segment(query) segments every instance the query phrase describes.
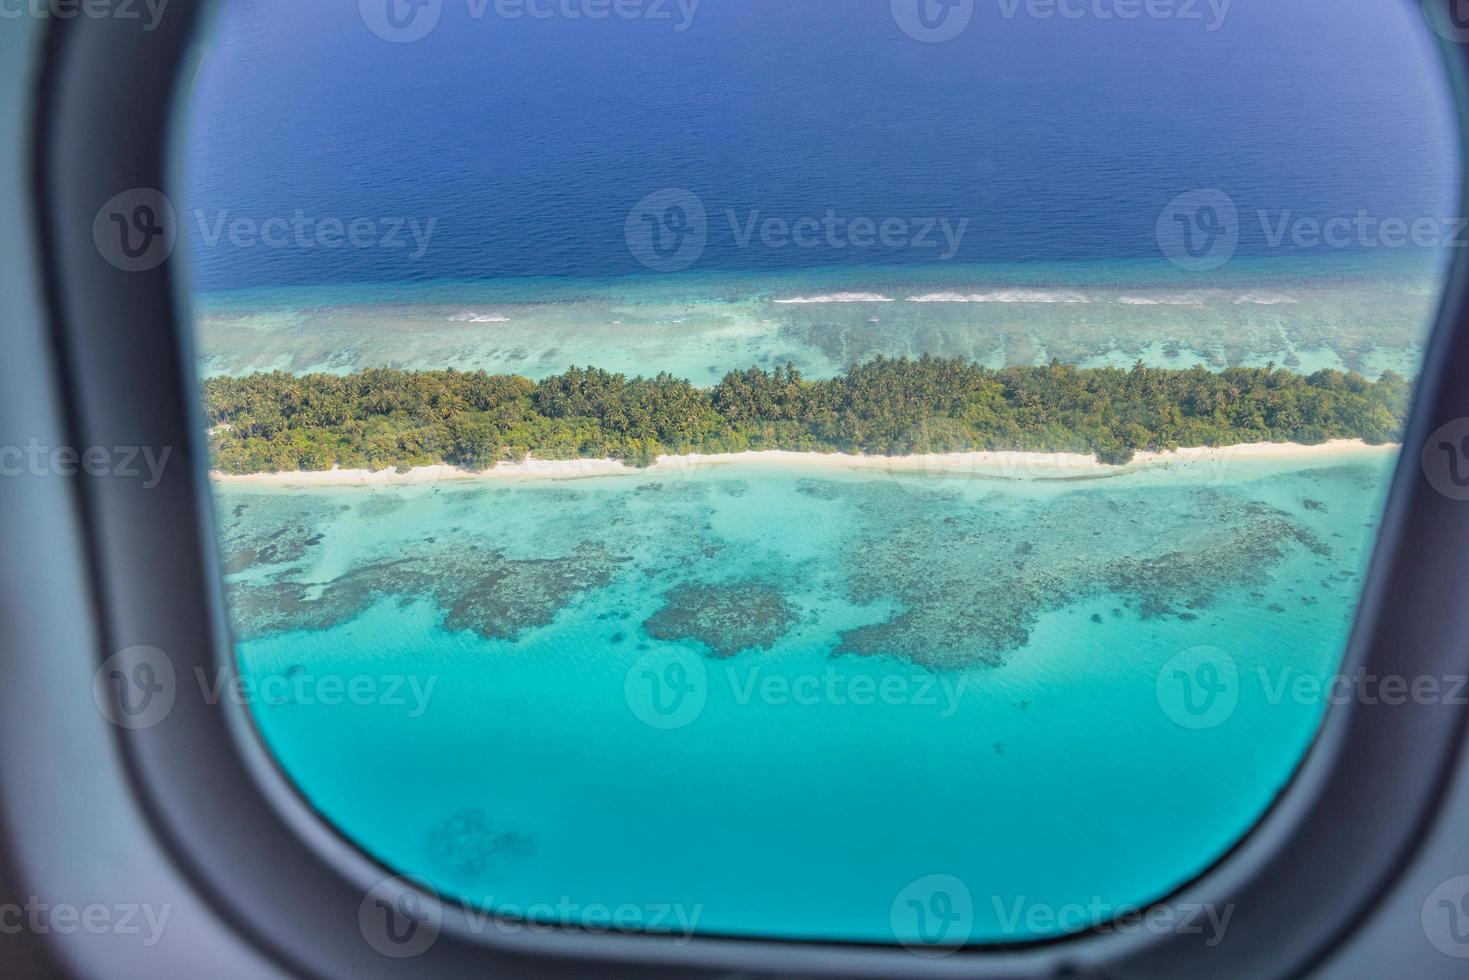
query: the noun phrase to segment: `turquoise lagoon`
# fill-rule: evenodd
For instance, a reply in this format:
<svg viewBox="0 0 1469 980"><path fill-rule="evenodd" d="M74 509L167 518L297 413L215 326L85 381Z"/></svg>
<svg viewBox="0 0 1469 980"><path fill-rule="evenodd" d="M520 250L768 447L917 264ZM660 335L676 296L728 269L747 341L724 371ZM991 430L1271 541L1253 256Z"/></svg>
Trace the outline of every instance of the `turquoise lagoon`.
<svg viewBox="0 0 1469 980"><path fill-rule="evenodd" d="M1302 461L1231 459L1061 480L965 473L913 474L742 464L572 479L502 478L433 482L411 477L381 488L222 488L217 497L241 667L254 682L366 677L382 695L343 705L299 695L262 699L254 711L264 739L312 805L371 856L474 904L507 911L638 906L649 929L683 929L660 910L676 906L705 933L870 941L919 940L896 899L935 874L963 882L973 912L947 940L1016 941L1054 933L1013 919L1015 908L1098 903L1105 909L1156 899L1204 870L1251 828L1290 779L1318 727L1324 705L1280 696L1287 678L1329 676L1343 651L1394 454L1364 449ZM1236 689L1200 715L1182 684L1219 677Z"/></svg>

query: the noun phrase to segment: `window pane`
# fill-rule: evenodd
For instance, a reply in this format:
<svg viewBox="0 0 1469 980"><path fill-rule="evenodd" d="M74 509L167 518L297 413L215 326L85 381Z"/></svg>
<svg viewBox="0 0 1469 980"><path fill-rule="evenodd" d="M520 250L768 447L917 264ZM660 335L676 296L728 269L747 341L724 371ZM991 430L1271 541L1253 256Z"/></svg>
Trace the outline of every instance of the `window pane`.
<svg viewBox="0 0 1469 980"><path fill-rule="evenodd" d="M240 0L224 4L190 102L181 225L192 265L229 604L247 698L263 737L308 801L367 853L475 907L564 924L924 945L1020 941L1076 931L1163 896L1208 868L1254 825L1291 778L1329 705L1419 362L1450 248L1463 245L1449 99L1416 5L1372 2L1233 4L656 3L317 4Z"/></svg>

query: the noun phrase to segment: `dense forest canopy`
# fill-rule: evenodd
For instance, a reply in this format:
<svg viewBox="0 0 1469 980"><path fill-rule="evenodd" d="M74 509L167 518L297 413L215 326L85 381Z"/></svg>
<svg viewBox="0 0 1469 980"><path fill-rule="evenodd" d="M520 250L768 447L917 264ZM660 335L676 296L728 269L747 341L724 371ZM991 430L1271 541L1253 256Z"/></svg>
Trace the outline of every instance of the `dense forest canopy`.
<svg viewBox="0 0 1469 980"><path fill-rule="evenodd" d="M208 379L203 385L214 466L227 473L398 467L444 463L475 469L520 459L618 458L644 466L663 454L783 450L893 455L978 450L1092 453L1106 463L1126 463L1136 451L1261 442L1317 443L1339 437L1382 443L1398 439L1411 394L1408 380L1389 372L1375 383L1358 374L1323 370L1307 376L1272 367L1180 370L1147 367L1082 369L1060 364L992 370L965 361L924 356L918 360L879 358L832 379L808 381L793 366L732 372L708 390L669 375L632 378L589 367L538 380L480 372L372 370L346 376L272 373Z"/></svg>

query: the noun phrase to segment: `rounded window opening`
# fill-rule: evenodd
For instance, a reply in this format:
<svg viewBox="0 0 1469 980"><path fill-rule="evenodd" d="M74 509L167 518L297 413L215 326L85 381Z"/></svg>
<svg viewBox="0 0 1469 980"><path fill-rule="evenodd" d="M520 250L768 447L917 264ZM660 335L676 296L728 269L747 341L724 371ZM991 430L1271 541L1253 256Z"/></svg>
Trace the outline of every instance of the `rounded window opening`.
<svg viewBox="0 0 1469 980"><path fill-rule="evenodd" d="M263 737L308 801L365 852L476 910L539 922L617 930L895 943L923 952L1060 937L1129 915L1203 873L1255 824L1287 785L1333 700L1372 693L1335 681L1448 254L1464 244L1451 109L1428 27L1413 4L1035 4L639 3L310 5L224 2L190 102L179 237L195 272L198 339L230 610L251 710ZM1226 930L1227 909L1188 925Z"/></svg>

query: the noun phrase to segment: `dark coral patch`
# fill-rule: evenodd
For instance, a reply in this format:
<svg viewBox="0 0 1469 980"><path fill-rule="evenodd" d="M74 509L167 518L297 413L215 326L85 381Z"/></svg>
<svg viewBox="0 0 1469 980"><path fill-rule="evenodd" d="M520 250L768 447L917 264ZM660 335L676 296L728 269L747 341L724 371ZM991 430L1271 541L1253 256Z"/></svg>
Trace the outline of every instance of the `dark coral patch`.
<svg viewBox="0 0 1469 980"><path fill-rule="evenodd" d="M686 584L676 587L667 594L664 606L643 624L648 635L656 639L671 641L691 639L706 645L716 656L728 658L749 649L768 649L784 635L796 621L796 612L776 587L760 582L742 582L730 584Z"/></svg>
<svg viewBox="0 0 1469 980"><path fill-rule="evenodd" d="M452 630L469 630L490 639L514 639L531 628L546 625L579 594L607 585L622 561L597 545L584 545L568 556L538 559L510 559L501 551L478 545L421 547L400 558L362 565L324 584L279 580L263 584L243 582L229 586L230 607L238 638L245 639L280 631L327 628L353 619L383 598L429 598L446 611L445 627Z"/></svg>
<svg viewBox="0 0 1469 980"><path fill-rule="evenodd" d="M836 654L895 656L936 669L980 665L996 666L1027 645L1040 614L1086 599L1116 594L1142 618L1195 618L1221 590L1260 583L1294 548L1325 555L1330 549L1306 527L1269 505L1211 489L1168 491L1125 499L1083 490L1031 505L1018 521L1013 513L995 514L983 505L966 511L955 522L927 520L909 501L886 502L870 485L851 500L881 532L858 539L847 556L853 601L864 604L894 602L901 610L887 620L843 633Z"/></svg>
<svg viewBox="0 0 1469 980"><path fill-rule="evenodd" d="M248 501L235 504L220 525L224 574L234 574L258 567L289 564L300 560L309 548L321 543L323 529L349 508L302 496L286 500L270 498L268 507L260 508L270 515L270 521L254 518L245 513L250 509Z"/></svg>

